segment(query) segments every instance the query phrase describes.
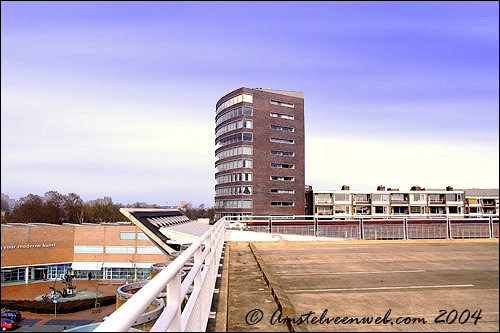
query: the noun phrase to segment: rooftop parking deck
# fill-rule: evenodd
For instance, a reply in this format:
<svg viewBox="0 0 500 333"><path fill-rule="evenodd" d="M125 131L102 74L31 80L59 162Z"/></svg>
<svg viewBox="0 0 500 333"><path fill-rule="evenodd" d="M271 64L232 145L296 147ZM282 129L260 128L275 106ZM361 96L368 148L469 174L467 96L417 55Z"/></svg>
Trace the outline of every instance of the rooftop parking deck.
<svg viewBox="0 0 500 333"><path fill-rule="evenodd" d="M296 242L288 241L266 242L227 242L223 278L217 312L217 331L254 331L258 330L279 331L295 330L324 331L499 331L499 240L441 240L407 241L318 241ZM362 321L365 316L367 321L373 316L372 324L355 324ZM280 307L282 311L281 321L273 314ZM287 326L286 316L297 321ZM219 319L225 312L226 320ZM378 316L381 323L374 324ZM415 318L415 322L404 324ZM329 325L325 319L331 319Z"/></svg>

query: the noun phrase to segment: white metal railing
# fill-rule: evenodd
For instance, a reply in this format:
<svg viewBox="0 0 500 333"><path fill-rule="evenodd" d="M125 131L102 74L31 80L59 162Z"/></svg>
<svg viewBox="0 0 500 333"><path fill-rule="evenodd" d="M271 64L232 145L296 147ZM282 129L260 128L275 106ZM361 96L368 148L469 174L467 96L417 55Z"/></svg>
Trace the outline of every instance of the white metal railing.
<svg viewBox="0 0 500 333"><path fill-rule="evenodd" d="M498 218L499 214L494 213L490 214L479 213L475 214L455 213L457 214L420 213L402 214L385 214L381 213L379 214L335 214L323 215L319 214L311 215L285 215L281 216L275 215L268 216L260 215L247 215L225 216L226 222L232 222L263 221L270 220L277 221L287 221L289 220L298 222L301 221L312 221L314 218L343 219L347 218L352 219L381 219L379 218L388 219L400 219L405 218L410 219L443 219L449 218L454 219L464 219L465 221L469 218Z"/></svg>
<svg viewBox="0 0 500 333"><path fill-rule="evenodd" d="M162 291L166 286L167 290L164 310L151 329L151 331L205 331L208 319L224 241L226 222L223 217L217 222L195 242L190 246L170 264L113 313L100 325L93 331L98 332L123 332L129 331L134 323L155 299L161 296ZM194 258L194 264L182 282L181 273L184 266L190 258ZM190 290L192 290L183 308L181 304Z"/></svg>
<svg viewBox="0 0 500 333"><path fill-rule="evenodd" d="M498 238L498 215L485 215L481 216L457 215L436 215L431 218L426 216L386 215L358 215L342 217L331 215L297 215L293 217L267 216L226 216L229 227L268 233L274 233L293 234L317 237L321 236L350 239L381 239L380 235L387 239L456 238Z"/></svg>

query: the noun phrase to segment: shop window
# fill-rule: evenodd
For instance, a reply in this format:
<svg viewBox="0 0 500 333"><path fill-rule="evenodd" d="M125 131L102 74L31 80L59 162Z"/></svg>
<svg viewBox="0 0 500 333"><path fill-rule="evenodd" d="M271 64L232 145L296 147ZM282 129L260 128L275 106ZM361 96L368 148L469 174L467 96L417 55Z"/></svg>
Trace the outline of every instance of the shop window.
<svg viewBox="0 0 500 333"><path fill-rule="evenodd" d="M120 239L123 240L134 240L136 237L136 233L134 232L122 232L124 231L120 232Z"/></svg>
<svg viewBox="0 0 500 333"><path fill-rule="evenodd" d="M147 240L149 239L145 233L143 232L138 232L137 235L137 239L140 240Z"/></svg>

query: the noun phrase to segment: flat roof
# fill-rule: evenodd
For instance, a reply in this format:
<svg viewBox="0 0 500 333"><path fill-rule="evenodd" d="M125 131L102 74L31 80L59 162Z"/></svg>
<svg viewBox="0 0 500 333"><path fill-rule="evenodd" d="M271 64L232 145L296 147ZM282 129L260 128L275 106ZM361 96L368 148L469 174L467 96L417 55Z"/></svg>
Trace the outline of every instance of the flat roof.
<svg viewBox="0 0 500 333"><path fill-rule="evenodd" d="M288 315L297 319L313 311L308 321L296 329L302 331L383 331L387 330L410 331L452 330L475 331L498 331L499 324L498 317L498 273L499 249L497 240L358 241L266 242L227 242L225 259L219 298L227 301L218 303L217 315L225 316L221 322L225 327L220 327L216 331L288 331L285 321L271 323L271 319L279 304L283 311L282 318ZM319 323L318 318L326 311L325 318L344 318L383 317L390 311L388 318L392 319L393 325L376 324L374 318L371 323L359 324ZM464 321L467 311L462 317L463 324L446 325L446 316L451 313L452 318L454 309L458 312L457 319L467 308L471 315L481 308L481 319ZM395 321L400 317L425 318L426 323L399 324ZM446 310L443 324L437 324L433 321L442 313L442 309ZM313 317L317 318L315 323L311 321Z"/></svg>
<svg viewBox="0 0 500 333"><path fill-rule="evenodd" d="M64 226L133 226L134 224L129 221L125 221L121 222L113 222L91 223L86 222L80 224L74 223L64 223L60 224L52 223L42 223L38 222L28 223L2 223L1 226L4 227L24 227L28 226L33 227L44 227L53 226L57 227Z"/></svg>
<svg viewBox="0 0 500 333"><path fill-rule="evenodd" d="M279 90L273 90L269 88L266 89L262 88L254 88L254 90L269 92L271 93L284 95L287 96L299 98L304 98L304 93L299 91L295 91Z"/></svg>

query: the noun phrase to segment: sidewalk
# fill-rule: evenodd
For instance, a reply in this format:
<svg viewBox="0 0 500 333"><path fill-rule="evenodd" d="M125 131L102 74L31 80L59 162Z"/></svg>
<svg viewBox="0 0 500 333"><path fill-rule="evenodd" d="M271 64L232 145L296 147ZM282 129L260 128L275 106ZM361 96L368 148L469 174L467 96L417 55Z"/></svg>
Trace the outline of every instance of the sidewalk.
<svg viewBox="0 0 500 333"><path fill-rule="evenodd" d="M106 306L102 307L100 313L92 313L92 309L87 310L75 313L63 314L57 314L55 318L53 314L42 314L26 312L23 311L22 314L23 319L42 319L32 326L38 326L43 325L47 322L53 319L80 320L90 320L94 322L100 322L106 316L114 312L116 308L115 304Z"/></svg>
<svg viewBox="0 0 500 333"><path fill-rule="evenodd" d="M24 284L1 285L1 298L5 300L34 300L35 296L51 292L50 286L54 285L54 281L41 281L36 283ZM116 290L119 286L124 284L125 280L99 280L98 292L105 296L116 295ZM96 280L73 280L73 285L77 287L75 290L76 292L85 290L90 291L96 291ZM65 284L59 281L57 281L55 288L61 290L65 288Z"/></svg>

